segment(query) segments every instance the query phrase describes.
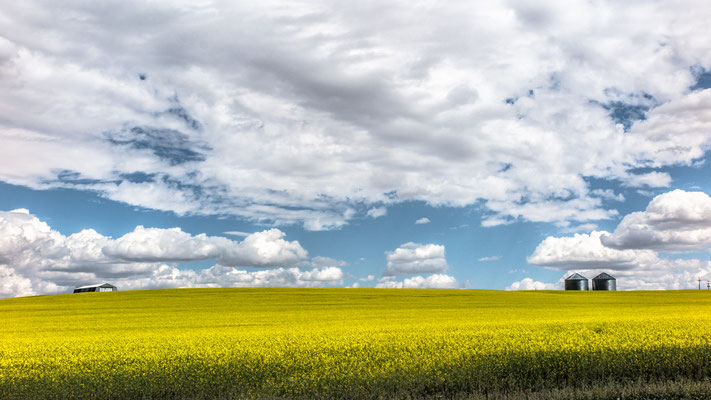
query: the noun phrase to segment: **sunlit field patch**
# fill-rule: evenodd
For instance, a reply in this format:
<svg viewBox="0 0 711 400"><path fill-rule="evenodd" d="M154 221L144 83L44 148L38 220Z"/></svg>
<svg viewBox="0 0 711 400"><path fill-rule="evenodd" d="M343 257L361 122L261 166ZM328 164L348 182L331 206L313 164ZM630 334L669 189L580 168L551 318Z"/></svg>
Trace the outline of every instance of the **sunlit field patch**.
<svg viewBox="0 0 711 400"><path fill-rule="evenodd" d="M711 293L703 291L635 292L511 292L450 290L322 289L228 289L189 289L73 294L0 300L0 398L401 398L405 397L510 398L556 393L561 397L589 397L598 388L608 388L610 397L631 387L644 394L645 390L679 396L707 391L711 368Z"/></svg>

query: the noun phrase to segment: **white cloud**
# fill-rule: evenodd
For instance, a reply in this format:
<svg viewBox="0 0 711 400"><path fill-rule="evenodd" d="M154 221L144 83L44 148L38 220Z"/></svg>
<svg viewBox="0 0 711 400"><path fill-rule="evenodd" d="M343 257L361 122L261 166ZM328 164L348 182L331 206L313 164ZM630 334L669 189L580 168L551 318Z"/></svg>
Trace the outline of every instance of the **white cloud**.
<svg viewBox="0 0 711 400"><path fill-rule="evenodd" d="M483 262L496 261L500 259L502 257L498 256L486 256L488 257L483 257L478 259L478 261Z"/></svg>
<svg viewBox="0 0 711 400"><path fill-rule="evenodd" d="M247 232L235 231L224 231L226 232L222 232L227 235L244 237L251 235Z"/></svg>
<svg viewBox="0 0 711 400"><path fill-rule="evenodd" d="M690 260L676 259L678 260L661 259L659 263L649 268L612 271L608 269L591 268L587 269L581 268L566 271L555 285L559 288L564 288L564 279L573 273L578 273L590 279L603 272L607 273L615 277L618 290L669 290L692 289L697 288L697 277L704 281L711 280L711 262L694 259Z"/></svg>
<svg viewBox="0 0 711 400"><path fill-rule="evenodd" d="M376 285L376 288L433 288L444 289L448 288L452 289L461 287L454 277L442 274L434 274L426 277L420 276L415 276L399 281L392 277L384 277L380 279Z"/></svg>
<svg viewBox="0 0 711 400"><path fill-rule="evenodd" d="M401 281L397 281L394 277L382 277L378 282L375 287L378 288L401 288L403 287L403 283Z"/></svg>
<svg viewBox="0 0 711 400"><path fill-rule="evenodd" d="M301 262L294 266L303 267L314 267L318 268L327 267L341 267L346 266L349 264L342 260L335 259L330 257L317 256L310 259L312 260Z"/></svg>
<svg viewBox="0 0 711 400"><path fill-rule="evenodd" d="M321 269L303 270L296 268L280 268L252 271L241 270L236 268L217 265L197 271L189 270L183 270L164 264L152 269L151 274L143 277L134 277L114 281L114 284L125 290L138 289L186 287L317 287L327 285L343 285L343 273L339 268L329 267Z"/></svg>
<svg viewBox="0 0 711 400"><path fill-rule="evenodd" d="M184 232L179 228L162 229L137 226L134 231L104 245L102 251L106 256L129 261L153 262L188 261L194 260L217 259L222 265L239 266L268 267L282 265L293 265L306 257L307 253L298 242L288 242L282 239L286 235L277 229L253 233L244 238L242 242L237 242L221 237L212 237L202 234L194 236Z"/></svg>
<svg viewBox="0 0 711 400"><path fill-rule="evenodd" d="M133 231L117 239L106 237L91 229L86 229L66 237L23 209L0 213L0 297L67 292L83 284L109 281L118 285L121 289L171 287L246 286L307 286L342 285L344 277L339 261L323 257L314 257L309 264L312 269L281 268L252 271L241 270L231 266L267 267L296 265L308 255L297 241L284 241L284 233L276 229L250 234L240 243L225 238L189 234L177 228L165 229L138 227ZM219 264L204 270L183 270L170 263L215 258Z"/></svg>
<svg viewBox="0 0 711 400"><path fill-rule="evenodd" d="M590 194L594 196L599 197L606 200L622 202L626 199L622 193L616 193L611 189L596 189L591 191L590 190Z"/></svg>
<svg viewBox="0 0 711 400"><path fill-rule="evenodd" d="M62 235L54 231L45 223L30 215L27 210L22 209L8 212L0 212L0 263L15 269L22 268L40 268L48 266L49 260L54 259L62 260L69 255L69 251L64 245L66 238Z"/></svg>
<svg viewBox="0 0 711 400"><path fill-rule="evenodd" d="M303 259L307 256L307 251L301 247L298 241L289 242L284 240L285 233L277 229L271 229L266 231L253 233L246 237L243 241L238 243L230 242L218 259L221 265L240 266L270 267L280 265L292 265ZM228 239L217 238L220 242L224 243Z"/></svg>
<svg viewBox="0 0 711 400"><path fill-rule="evenodd" d="M706 261L694 260L678 260L671 260L662 268L652 271L621 271L614 274L617 279L617 287L622 290L669 290L692 289L697 288L697 278L704 280L711 280L711 263ZM580 271L591 278L604 271L596 270L589 271Z"/></svg>
<svg viewBox="0 0 711 400"><path fill-rule="evenodd" d="M644 212L635 212L625 216L612 234L602 236L601 241L606 246L618 249L646 249L679 251L702 250L711 246L711 197L703 192L688 192L678 189L657 196L651 201Z"/></svg>
<svg viewBox="0 0 711 400"><path fill-rule="evenodd" d="M491 201L487 203L488 208L497 213L492 216L487 216L482 222L482 226L487 227L507 224L521 219L525 219L536 222L547 222L551 223L560 222L601 220L609 219L617 215L617 210L601 208L600 198L587 197L569 200L550 200L521 203L514 199L509 199L498 201ZM535 179L532 175L531 179Z"/></svg>
<svg viewBox="0 0 711 400"><path fill-rule="evenodd" d="M647 250L617 250L602 245L600 237L609 233L604 231L594 231L589 234L576 234L566 237L557 237L549 236L541 242L527 259L529 264L567 270L571 268L603 268L615 270L627 270L639 268L650 268L661 261L655 251Z"/></svg>
<svg viewBox="0 0 711 400"><path fill-rule="evenodd" d="M423 273L440 273L447 270L448 266L445 256L445 249L443 245L429 244L421 244L408 242L391 252L386 252L387 265L384 274L385 276L404 275Z"/></svg>
<svg viewBox="0 0 711 400"><path fill-rule="evenodd" d="M588 223L617 215L602 205L600 193L591 193L586 178L618 181L630 186L667 187L671 177L660 170L636 175L634 169L693 164L710 145L711 90L689 91L695 82L690 66L711 67L711 44L705 39L711 7L692 1L649 6L627 2L563 2L535 7L519 2L489 3L475 7L451 3L439 8L424 3L364 1L348 5L319 1L279 6L269 2L206 4L179 1L127 2L119 4L65 4L28 1L4 5L0 61L0 181L41 189L60 187L94 191L107 198L134 205L179 213L234 215L273 225L300 224L311 230L335 229L379 206L408 201L451 206L481 204L488 213L484 226L523 221ZM615 122L610 116L612 103L653 108L644 112L645 120ZM596 23L581 23L578 14ZM145 179L129 178L139 172Z"/></svg>
<svg viewBox="0 0 711 400"><path fill-rule="evenodd" d="M222 238L212 237L202 234L195 236L185 232L178 228L163 229L155 228L145 228L141 226L137 226L134 231L126 234L117 239L105 244L102 250L106 256L129 261L156 262L185 261L218 258L224 250L225 245L231 245L232 241Z"/></svg>
<svg viewBox="0 0 711 400"><path fill-rule="evenodd" d="M359 281L366 282L374 281L375 280L375 276L373 275L368 275L368 276L364 278L360 278Z"/></svg>
<svg viewBox="0 0 711 400"><path fill-rule="evenodd" d="M369 210L368 209L367 216L368 216L375 219L386 215L387 213L387 208L383 207L377 207Z"/></svg>
<svg viewBox="0 0 711 400"><path fill-rule="evenodd" d="M609 247L603 244L610 237L610 233L603 231L594 231L589 234L577 234L565 237L548 237L541 242L527 259L529 264L567 271L562 279L576 271L591 279L601 272L611 273L617 280L617 287L622 290L631 289L686 289L695 288L697 276L703 279L711 279L711 262L694 259L673 259L660 257L652 248L695 248L700 243L687 240L682 242L678 239L684 235L669 236L675 240L650 240L656 236L648 234L651 228L643 224L653 222L655 228L680 229L703 226L705 195L698 194L691 196L681 191L674 191L656 197L650 204L644 213L633 213L625 216L615 232L628 232L631 225L646 235L637 234L635 243L646 243L644 250L638 245L620 249ZM520 281L517 286L521 287L535 283ZM628 240L630 236L620 235L621 241ZM689 235L696 238L700 236ZM510 288L515 289L514 284Z"/></svg>
<svg viewBox="0 0 711 400"><path fill-rule="evenodd" d="M426 216L415 221L415 224L426 224L431 222Z"/></svg>
<svg viewBox="0 0 711 400"><path fill-rule="evenodd" d="M0 265L0 298L19 296L27 296L36 294L32 287L32 283L31 280L21 275L15 273L14 269L8 267L4 265Z"/></svg>
<svg viewBox="0 0 711 400"><path fill-rule="evenodd" d="M504 289L509 291L516 290L554 290L562 288L560 285L549 283L544 283L539 281L535 281L531 278L525 278L520 281L514 282L509 286Z"/></svg>
<svg viewBox="0 0 711 400"><path fill-rule="evenodd" d="M622 180L625 185L632 187L666 187L670 186L672 179L668 173L664 172L649 172L651 173L633 175L633 174L625 176Z"/></svg>
<svg viewBox="0 0 711 400"><path fill-rule="evenodd" d="M636 146L630 149L636 157L653 149L657 153L651 154L647 164L655 167L671 163L675 160L686 165L692 165L694 159L699 159L708 148L708 138L707 133L711 127L711 90L706 89L681 96L676 96L668 102L656 108L649 114L647 119L640 122L630 131L631 135L630 139L636 141ZM704 62L707 67L711 64L711 59Z"/></svg>

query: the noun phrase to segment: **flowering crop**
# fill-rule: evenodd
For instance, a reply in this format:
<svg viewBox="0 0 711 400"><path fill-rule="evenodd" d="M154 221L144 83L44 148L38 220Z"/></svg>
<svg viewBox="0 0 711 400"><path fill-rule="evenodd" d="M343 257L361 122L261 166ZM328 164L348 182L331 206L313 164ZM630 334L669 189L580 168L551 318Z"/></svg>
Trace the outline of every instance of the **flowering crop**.
<svg viewBox="0 0 711 400"><path fill-rule="evenodd" d="M705 380L711 377L711 294L702 291L634 292L510 292L449 290L322 289L186 289L75 294L0 300L0 398L360 398L450 396L465 393L502 393L549 388L590 387L604 380L662 382L680 379Z"/></svg>

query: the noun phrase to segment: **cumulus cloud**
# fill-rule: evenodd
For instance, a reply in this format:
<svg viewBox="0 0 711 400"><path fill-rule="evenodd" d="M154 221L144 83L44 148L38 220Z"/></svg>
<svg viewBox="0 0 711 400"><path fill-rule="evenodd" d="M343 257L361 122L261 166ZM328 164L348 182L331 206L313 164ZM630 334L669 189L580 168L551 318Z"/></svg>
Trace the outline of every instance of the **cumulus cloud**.
<svg viewBox="0 0 711 400"><path fill-rule="evenodd" d="M646 249L680 251L702 250L711 246L711 197L703 192L689 192L677 189L657 196L650 202L645 211L632 213L624 217L613 233L600 237L603 245L616 249Z"/></svg>
<svg viewBox="0 0 711 400"><path fill-rule="evenodd" d="M0 297L40 294L63 293L83 284L110 281L124 289L139 288L231 286L321 286L331 284L342 284L344 278L339 261L322 257L315 257L305 266L311 269L285 268L302 262L308 254L297 241L284 241L284 233L276 229L250 234L240 242L204 235L192 235L177 228L165 229L139 227L116 239L104 236L91 229L86 229L66 237L23 209L0 213ZM218 264L210 268L199 270L178 269L177 262L216 259ZM250 271L235 268L235 266L264 268L278 266L281 268Z"/></svg>
<svg viewBox="0 0 711 400"><path fill-rule="evenodd" d="M27 296L36 294L36 291L33 289L31 280L19 274L15 273L14 269L10 268L5 265L0 265L0 298L18 296Z"/></svg>
<svg viewBox="0 0 711 400"><path fill-rule="evenodd" d="M679 259L660 257L656 250L691 251L709 247L709 222L711 218L711 199L706 193L675 190L655 197L643 212L635 212L625 216L612 234L605 231L593 231L588 234L578 234L562 237L549 236L541 242L527 259L529 264L566 271L563 278L573 272L579 272L590 279L601 272L611 272L618 280L617 284L619 289L686 289L695 287L697 278L711 279L711 262L694 259ZM534 283L521 281L511 286L523 287Z"/></svg>
<svg viewBox="0 0 711 400"><path fill-rule="evenodd" d="M377 207L369 210L368 209L367 216L368 216L375 219L386 215L387 213L387 208L383 207Z"/></svg>
<svg viewBox="0 0 711 400"><path fill-rule="evenodd" d="M307 256L307 251L296 241L289 242L283 239L285 233L277 229L271 229L266 231L254 233L244 238L242 242L237 243L231 242L229 246L226 245L223 252L218 259L218 262L224 265L241 266L270 267L280 265L293 265ZM226 239L216 237L216 241L227 244Z"/></svg>
<svg viewBox="0 0 711 400"><path fill-rule="evenodd" d="M554 284L536 281L531 278L525 278L520 281L513 282L513 283L504 289L508 291L517 290L553 290L560 289L562 286Z"/></svg>
<svg viewBox="0 0 711 400"><path fill-rule="evenodd" d="M426 277L420 276L415 276L399 281L392 277L384 277L380 279L376 285L376 288L427 288L448 289L459 288L460 286L456 279L451 276L443 274L434 274Z"/></svg>
<svg viewBox="0 0 711 400"><path fill-rule="evenodd" d="M405 275L425 273L440 273L447 270L448 266L445 256L445 249L443 245L429 244L421 244L408 242L391 252L386 252L387 265L383 276Z"/></svg>
<svg viewBox="0 0 711 400"><path fill-rule="evenodd" d="M155 228L145 228L141 226L137 226L134 231L126 234L119 238L108 243L102 248L102 252L107 256L129 261L153 262L158 261L184 261L208 259L219 257L223 250L220 245L231 243L227 238L222 244L220 238L212 237L202 234L195 236L185 232L178 228L163 229Z"/></svg>
<svg viewBox="0 0 711 400"><path fill-rule="evenodd" d="M488 257L483 257L478 259L478 261L483 262L496 261L500 259L502 257L498 256L486 256Z"/></svg>
<svg viewBox="0 0 711 400"><path fill-rule="evenodd" d="M635 187L666 187L670 176L658 170L637 174L636 169L690 164L702 157L711 140L711 90L697 90L695 70L711 66L711 43L704 41L711 8L693 1L649 7L629 2L564 2L542 6L516 2L492 2L474 7L451 3L439 8L426 3L362 1L347 5L321 1L280 5L269 2L209 3L128 0L121 2L74 4L28 1L4 4L0 61L0 181L41 189L60 187L92 191L115 201L183 214L227 214L275 225L299 224L310 230L334 229L389 204L418 200L434 206L483 205L486 227L517 221L587 223L616 216L601 203L607 195L590 191L587 178L609 180ZM579 14L595 24L580 22Z"/></svg>
<svg viewBox="0 0 711 400"><path fill-rule="evenodd" d="M217 259L222 265L264 267L283 265L292 265L306 257L307 253L298 242L287 242L282 238L286 235L277 229L272 229L247 235L242 242L237 242L221 237L210 237L204 234L194 236L183 231L179 228L162 229L137 226L134 231L104 245L102 251L106 256L128 261L151 262L190 261L194 260Z"/></svg>
<svg viewBox="0 0 711 400"><path fill-rule="evenodd" d="M657 253L651 250L619 250L607 247L602 244L600 238L609 233L604 231L594 231L589 234L576 234L566 237L557 237L549 236L541 242L527 259L529 264L567 270L571 268L605 268L615 270L625 270L650 267L660 262Z"/></svg>
<svg viewBox="0 0 711 400"><path fill-rule="evenodd" d="M415 224L426 224L432 222L426 216L415 221Z"/></svg>

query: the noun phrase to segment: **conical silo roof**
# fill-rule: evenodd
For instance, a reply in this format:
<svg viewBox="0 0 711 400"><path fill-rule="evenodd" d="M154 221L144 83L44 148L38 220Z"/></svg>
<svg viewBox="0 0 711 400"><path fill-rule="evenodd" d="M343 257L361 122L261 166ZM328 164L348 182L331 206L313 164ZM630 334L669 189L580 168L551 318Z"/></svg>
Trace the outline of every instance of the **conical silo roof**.
<svg viewBox="0 0 711 400"><path fill-rule="evenodd" d="M588 279L578 273L575 273L566 278L566 281L581 280L587 280Z"/></svg>
<svg viewBox="0 0 711 400"><path fill-rule="evenodd" d="M596 276L593 280L616 280L615 278L608 274L603 272Z"/></svg>

